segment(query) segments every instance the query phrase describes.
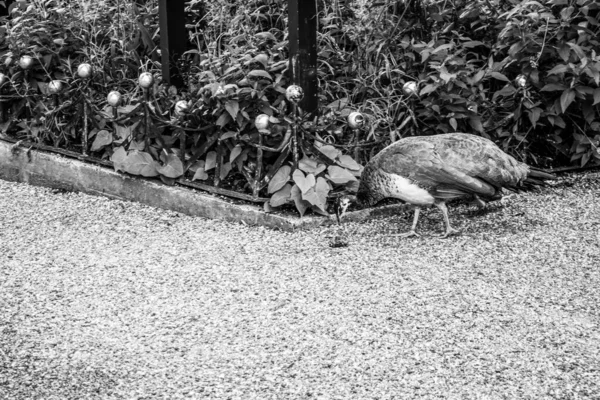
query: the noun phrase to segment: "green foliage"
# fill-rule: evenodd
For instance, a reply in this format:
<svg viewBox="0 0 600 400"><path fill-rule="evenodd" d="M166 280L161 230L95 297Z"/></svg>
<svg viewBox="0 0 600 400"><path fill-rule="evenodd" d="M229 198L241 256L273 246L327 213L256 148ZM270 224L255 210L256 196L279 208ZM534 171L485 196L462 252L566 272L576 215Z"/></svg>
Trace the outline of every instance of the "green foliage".
<svg viewBox="0 0 600 400"><path fill-rule="evenodd" d="M368 3L351 8L348 14L336 7L324 8L322 22L321 64L323 97L329 101L347 97L347 106L365 111L380 128L388 131L391 141L399 136L464 131L486 136L496 141L507 151L525 162L548 167L574 162L584 165L593 160L600 163L599 77L600 73L598 3L592 0L502 1L421 1L389 1L379 7ZM418 93L410 95L402 91L403 84L411 81L418 82Z"/></svg>
<svg viewBox="0 0 600 400"><path fill-rule="evenodd" d="M112 161L116 170L159 179L171 185L180 177L266 198L265 210L292 205L303 215L308 210L325 214L327 199L340 192L356 190L363 163L389 143L403 136L462 131L488 136L521 161L545 167L576 163L580 165L600 162L600 104L599 7L594 0L509 1L505 0L388 0L384 2L347 1L343 2L319 1L318 66L320 116L309 120L285 99L285 89L290 85L286 0L254 0L243 2L191 0L187 7L188 50L179 66L186 84L178 90L161 83L158 46L158 2L36 0L18 5L0 34L0 70L9 80L1 86L3 133L80 151L88 150L94 156ZM366 129L351 129L345 121L350 113L359 110L369 120ZM138 85L140 72L151 72L155 81L147 91ZM107 105L106 94L116 89L122 95L121 105ZM77 66L88 62L94 71L90 78L78 77ZM269 116L268 128L259 130L253 122L260 113ZM35 64L25 70L18 64L22 56L32 56ZM51 90L57 81L63 86L59 93ZM295 153L294 137L302 138Z"/></svg>

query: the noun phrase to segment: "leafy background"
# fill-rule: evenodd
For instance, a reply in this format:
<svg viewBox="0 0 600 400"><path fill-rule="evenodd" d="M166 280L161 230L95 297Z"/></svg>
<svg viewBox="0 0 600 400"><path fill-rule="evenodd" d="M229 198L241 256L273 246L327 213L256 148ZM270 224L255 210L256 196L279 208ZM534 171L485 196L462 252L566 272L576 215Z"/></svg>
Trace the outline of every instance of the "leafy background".
<svg viewBox="0 0 600 400"><path fill-rule="evenodd" d="M600 163L599 75L598 4L592 0L490 1L319 1L318 68L320 109L318 120L309 120L300 112L298 118L284 95L290 83L288 68L287 2L282 0L214 1L191 0L187 6L188 50L180 64L186 87L169 87L161 82L157 1L20 1L11 6L11 18L3 18L0 36L1 128L4 135L82 152L87 149L92 157L112 161L117 171L158 178L171 185L178 179L188 179L265 200L265 210L293 206L300 212L327 213L327 200L339 192L355 190L363 164L386 145L404 136L461 131L489 137L520 161L547 168L573 164L583 166ZM293 126L305 140L300 149L298 168L294 168L293 155L288 144ZM345 120L352 111L361 111L369 122L364 129L351 129ZM140 87L138 78L143 71L152 74L154 81L148 91ZM119 91L122 101L115 108L107 103L108 92ZM270 117L267 129L257 129L254 119L263 113ZM85 79L76 73L82 63L89 63L94 73ZM33 57L33 65L25 69L19 64L23 56ZM60 92L50 91L52 80L62 83ZM408 82L415 82L416 90L402 90Z"/></svg>

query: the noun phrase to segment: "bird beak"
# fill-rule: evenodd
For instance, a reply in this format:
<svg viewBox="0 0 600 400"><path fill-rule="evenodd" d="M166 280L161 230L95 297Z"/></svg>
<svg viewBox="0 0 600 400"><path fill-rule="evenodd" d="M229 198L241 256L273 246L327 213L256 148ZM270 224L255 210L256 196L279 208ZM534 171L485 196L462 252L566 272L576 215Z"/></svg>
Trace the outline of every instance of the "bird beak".
<svg viewBox="0 0 600 400"><path fill-rule="evenodd" d="M350 202L348 199L344 199L340 201L339 206L336 211L336 215L338 223L339 224L341 224L341 221L347 211L348 208L350 204Z"/></svg>
<svg viewBox="0 0 600 400"><path fill-rule="evenodd" d="M340 219L343 218L343 217L347 211L348 208L350 204L347 200L346 202L343 203L341 207L340 218Z"/></svg>

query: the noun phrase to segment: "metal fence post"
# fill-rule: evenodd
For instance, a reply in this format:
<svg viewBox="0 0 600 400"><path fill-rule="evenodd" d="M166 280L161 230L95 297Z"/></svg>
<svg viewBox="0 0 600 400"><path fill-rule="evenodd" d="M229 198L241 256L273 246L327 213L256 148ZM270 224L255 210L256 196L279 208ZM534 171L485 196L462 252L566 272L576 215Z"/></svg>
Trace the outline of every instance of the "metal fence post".
<svg viewBox="0 0 600 400"><path fill-rule="evenodd" d="M289 0L288 6L289 14L289 38L290 60L290 68L292 79L292 83L301 86L304 91L304 98L299 104L303 111L316 114L318 107L317 50L317 0Z"/></svg>
<svg viewBox="0 0 600 400"><path fill-rule="evenodd" d="M161 49L161 59L163 80L169 84L181 87L184 83L178 67L178 63L182 54L186 51L187 41L187 34L185 26L185 0L159 0L160 45Z"/></svg>

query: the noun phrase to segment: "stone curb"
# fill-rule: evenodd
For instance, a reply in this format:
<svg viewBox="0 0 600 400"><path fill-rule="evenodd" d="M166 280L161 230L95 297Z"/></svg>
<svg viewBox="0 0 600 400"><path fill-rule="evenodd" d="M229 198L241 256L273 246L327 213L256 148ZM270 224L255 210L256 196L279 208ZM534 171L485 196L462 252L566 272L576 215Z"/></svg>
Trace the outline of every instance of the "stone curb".
<svg viewBox="0 0 600 400"><path fill-rule="evenodd" d="M268 227L288 231L311 228L333 224L334 217L306 216L300 218L294 215L287 215L263 212L262 206L234 203L212 195L179 186L168 186L159 181L141 178L116 172L109 168L51 153L19 146L12 143L0 140L0 179L103 196L120 200L137 202L154 207L176 211L188 215ZM345 219L351 221L361 221L373 216L397 212L399 206L388 206L347 213Z"/></svg>

